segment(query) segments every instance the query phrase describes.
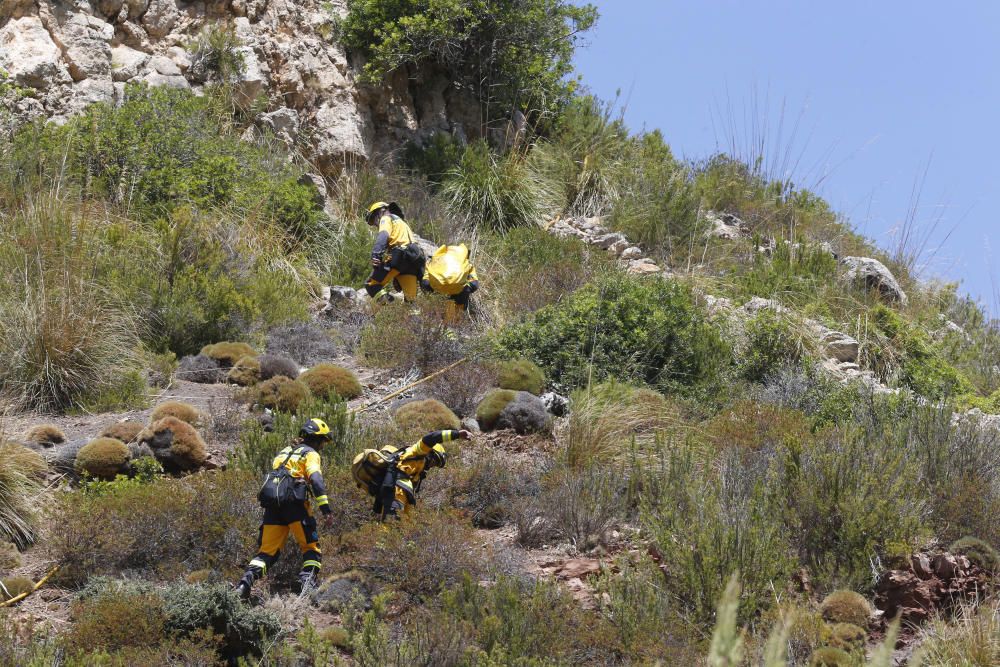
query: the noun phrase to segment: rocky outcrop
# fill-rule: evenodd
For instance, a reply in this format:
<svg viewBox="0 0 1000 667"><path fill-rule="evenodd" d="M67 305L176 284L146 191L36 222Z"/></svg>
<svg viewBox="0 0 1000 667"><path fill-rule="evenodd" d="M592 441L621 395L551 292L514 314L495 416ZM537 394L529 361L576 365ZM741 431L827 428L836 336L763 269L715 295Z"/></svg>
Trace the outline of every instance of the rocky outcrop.
<svg viewBox="0 0 1000 667"><path fill-rule="evenodd" d="M705 222L708 223L708 229L706 235L711 238L716 238L724 240L736 240L749 236L750 230L749 225L735 215L729 213L712 211L706 211L704 215Z"/></svg>
<svg viewBox="0 0 1000 667"><path fill-rule="evenodd" d="M906 305L908 300L907 296L890 270L878 260L865 257L848 257L841 258L840 263L846 268L844 275L845 280L862 283L867 289L877 291L887 300Z"/></svg>
<svg viewBox="0 0 1000 667"><path fill-rule="evenodd" d="M876 591L875 603L886 619L900 618L904 625L911 626L924 622L935 612L948 610L988 592L993 584L991 576L964 556L945 552L921 552L912 555L907 563L880 576Z"/></svg>
<svg viewBox="0 0 1000 667"><path fill-rule="evenodd" d="M545 226L550 232L559 236L573 236L616 257L626 272L637 275L670 275L670 271L663 268L647 256L641 246L628 240L624 234L608 230L600 217L581 218L557 218Z"/></svg>
<svg viewBox="0 0 1000 667"><path fill-rule="evenodd" d="M56 0L0 0L0 69L28 94L0 96L0 105L10 111L16 123L47 117L60 122L94 102L121 102L127 82L201 90L213 78L198 50L199 36L208 30L231 29L237 41L235 52L243 68L234 78L236 103L265 107L256 119L257 127L296 147L328 175L335 175L346 162L356 162L397 149L401 143L444 131L468 138L479 137L479 106L470 95L431 67L400 70L381 86L365 85L358 80L362 62L353 60L341 45L329 39L334 21L346 12L346 0L225 0L202 2L175 0L89 0L67 3Z"/></svg>

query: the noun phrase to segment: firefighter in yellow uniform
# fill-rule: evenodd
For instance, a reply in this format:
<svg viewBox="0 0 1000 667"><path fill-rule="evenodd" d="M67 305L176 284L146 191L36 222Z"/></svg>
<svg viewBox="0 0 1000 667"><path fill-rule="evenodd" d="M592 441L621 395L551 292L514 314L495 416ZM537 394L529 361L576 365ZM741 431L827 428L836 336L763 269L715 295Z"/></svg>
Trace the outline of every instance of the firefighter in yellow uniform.
<svg viewBox="0 0 1000 667"><path fill-rule="evenodd" d="M262 524L260 529L258 553L250 562L236 589L241 598L248 598L254 582L266 575L267 569L275 563L289 535L293 536L301 550L303 560L299 578L302 590L306 591L317 584L317 576L321 566L321 554L317 524L309 497L295 505L278 509L265 508ZM332 517L321 469L321 459L318 451L331 441L330 429L324 421L313 418L301 427L298 440L277 454L272 463L272 469L277 470L283 466L289 470L293 478L304 480L310 490L312 499L324 515L324 527L332 527Z"/></svg>
<svg viewBox="0 0 1000 667"><path fill-rule="evenodd" d="M401 207L395 202L380 202L373 203L369 208L366 219L368 225L377 227L377 235L371 254L372 272L365 286L367 292L374 300L380 300L388 294L389 287L396 281L404 295L405 301L413 301L417 294L418 281L423 277L425 260L423 252L415 240L414 234L404 219Z"/></svg>
<svg viewBox="0 0 1000 667"><path fill-rule="evenodd" d="M383 518L387 516L398 516L399 511L408 512L416 503L416 496L428 469L437 467L444 468L446 464L447 454L443 444L456 439L471 439L471 433L466 430L444 430L432 432L424 436L416 443L405 449L396 459L394 467L390 464L382 481L380 490L375 500L374 511Z"/></svg>
<svg viewBox="0 0 1000 667"><path fill-rule="evenodd" d="M432 291L445 296L450 300L446 313L446 321L451 324L458 323L461 314L467 311L471 294L479 289L479 279L475 268L470 261L470 252L465 244L449 246L441 246L426 263L421 288L425 291Z"/></svg>

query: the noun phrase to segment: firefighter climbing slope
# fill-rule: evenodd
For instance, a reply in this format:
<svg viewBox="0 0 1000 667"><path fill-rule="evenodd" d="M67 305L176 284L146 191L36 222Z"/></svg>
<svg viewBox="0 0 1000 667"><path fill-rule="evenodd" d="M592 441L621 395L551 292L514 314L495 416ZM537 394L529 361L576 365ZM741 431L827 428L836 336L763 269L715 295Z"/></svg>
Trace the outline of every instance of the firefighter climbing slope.
<svg viewBox="0 0 1000 667"><path fill-rule="evenodd" d="M423 252L415 241L414 234L404 219L401 207L395 202L380 202L373 203L369 208L366 219L368 225L377 227L377 235L371 254L372 272L365 286L367 292L374 300L380 300L388 295L388 289L396 281L408 302L414 300L417 294L418 281L423 277L425 260Z"/></svg>
<svg viewBox="0 0 1000 667"><path fill-rule="evenodd" d="M331 527L332 518L321 470L321 460L318 451L331 442L330 429L324 421L313 418L303 425L295 442L279 452L272 462L272 471L267 474L258 496L264 511L259 538L258 553L250 562L246 572L235 587L241 598L249 597L254 581L266 575L267 570L277 559L290 533L301 549L303 561L299 578L303 592L316 585L321 563L321 554L316 520L310 500L310 495L323 514L325 527Z"/></svg>
<svg viewBox="0 0 1000 667"><path fill-rule="evenodd" d="M454 323L459 319L459 314L467 310L471 294L479 288L479 280L475 269L470 260L470 252L465 244L441 246L427 262L421 284L422 289L444 295L450 300L447 313L448 321Z"/></svg>
<svg viewBox="0 0 1000 667"><path fill-rule="evenodd" d="M359 453L352 463L352 474L359 487L366 490L374 499L373 511L376 516L383 519L387 516L397 516L400 511L406 512L414 505L422 482L429 470L436 467L444 468L447 460L447 453L444 444L456 439L471 439L471 433L466 430L443 430L430 433L422 437L418 442L403 450L388 445L379 450L369 449Z"/></svg>

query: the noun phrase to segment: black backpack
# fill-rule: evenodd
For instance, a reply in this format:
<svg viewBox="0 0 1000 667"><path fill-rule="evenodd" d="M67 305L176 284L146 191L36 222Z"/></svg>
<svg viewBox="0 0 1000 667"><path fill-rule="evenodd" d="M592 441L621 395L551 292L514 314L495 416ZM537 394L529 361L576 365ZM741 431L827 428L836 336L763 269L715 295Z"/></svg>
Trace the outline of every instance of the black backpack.
<svg viewBox="0 0 1000 667"><path fill-rule="evenodd" d="M302 446L296 449L292 449L278 468L267 473L258 494L258 500L261 506L267 509L279 509L303 503L307 497L307 484L305 479L294 477L286 466L292 456L302 451Z"/></svg>

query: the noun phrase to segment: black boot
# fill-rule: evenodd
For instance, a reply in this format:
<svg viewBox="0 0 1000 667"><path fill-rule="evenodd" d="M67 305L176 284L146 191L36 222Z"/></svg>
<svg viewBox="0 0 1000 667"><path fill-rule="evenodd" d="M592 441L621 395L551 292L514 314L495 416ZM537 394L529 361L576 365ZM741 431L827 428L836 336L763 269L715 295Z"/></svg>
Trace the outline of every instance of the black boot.
<svg viewBox="0 0 1000 667"><path fill-rule="evenodd" d="M254 578L252 573L247 572L234 587L234 589L242 600L246 600L250 598Z"/></svg>
<svg viewBox="0 0 1000 667"><path fill-rule="evenodd" d="M318 587L318 578L315 570L302 570L299 575L300 591L300 595L306 595Z"/></svg>

